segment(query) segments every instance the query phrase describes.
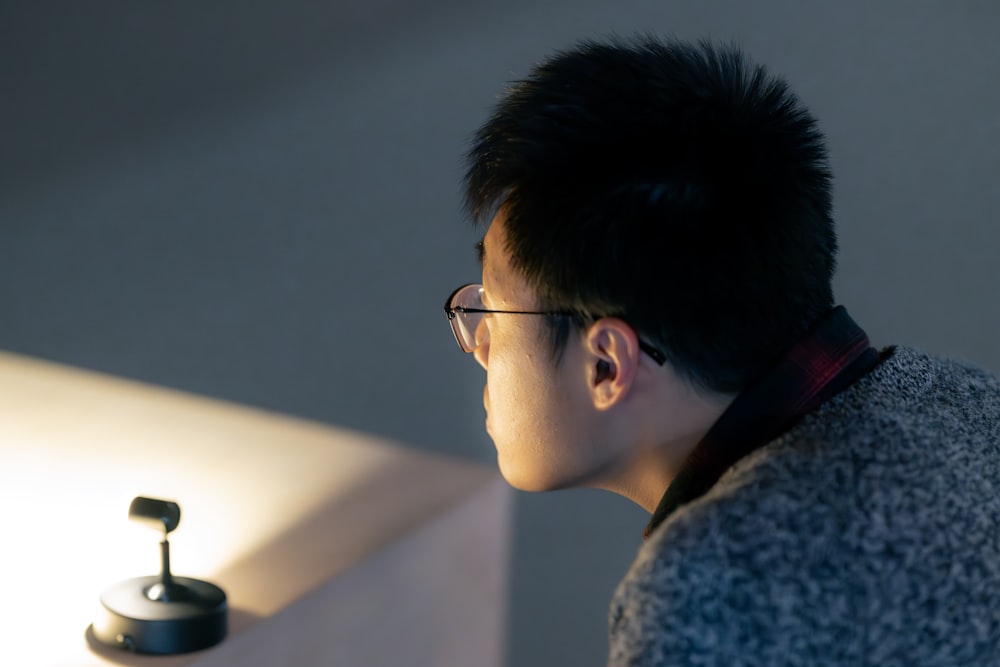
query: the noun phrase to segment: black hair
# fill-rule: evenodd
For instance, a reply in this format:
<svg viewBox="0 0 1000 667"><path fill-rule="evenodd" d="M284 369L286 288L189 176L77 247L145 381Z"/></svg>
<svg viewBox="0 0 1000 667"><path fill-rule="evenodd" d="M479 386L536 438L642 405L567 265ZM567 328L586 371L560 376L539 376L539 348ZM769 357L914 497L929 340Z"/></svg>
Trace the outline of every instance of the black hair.
<svg viewBox="0 0 1000 667"><path fill-rule="evenodd" d="M700 388L734 394L761 373L832 306L831 281L835 263L836 242L831 209L831 179L824 142L815 120L779 78L752 64L737 47L640 37L629 40L586 41L535 66L526 79L511 83L493 113L472 140L465 183L466 205L475 222L484 222L502 206L510 260L536 290L542 310L572 312L577 328L604 316L622 318L662 351L675 369ZM556 356L566 344L570 325L558 317L550 322Z"/></svg>

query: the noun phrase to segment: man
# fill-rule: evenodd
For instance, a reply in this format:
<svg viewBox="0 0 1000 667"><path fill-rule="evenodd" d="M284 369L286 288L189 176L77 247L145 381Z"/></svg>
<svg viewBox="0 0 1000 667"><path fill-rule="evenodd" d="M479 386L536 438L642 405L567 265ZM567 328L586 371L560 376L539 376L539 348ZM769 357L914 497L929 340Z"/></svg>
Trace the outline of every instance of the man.
<svg viewBox="0 0 1000 667"><path fill-rule="evenodd" d="M1000 381L986 372L898 346L877 352L843 307L834 307L830 285L836 248L824 141L813 119L783 83L734 49L645 39L586 43L551 58L511 87L473 140L466 183L467 202L475 220L492 220L481 244L482 284L460 287L445 304L457 341L488 371L484 402L501 472L513 486L527 491L589 486L621 493L652 513L638 557L614 594L610 622L610 665L1000 665Z"/></svg>

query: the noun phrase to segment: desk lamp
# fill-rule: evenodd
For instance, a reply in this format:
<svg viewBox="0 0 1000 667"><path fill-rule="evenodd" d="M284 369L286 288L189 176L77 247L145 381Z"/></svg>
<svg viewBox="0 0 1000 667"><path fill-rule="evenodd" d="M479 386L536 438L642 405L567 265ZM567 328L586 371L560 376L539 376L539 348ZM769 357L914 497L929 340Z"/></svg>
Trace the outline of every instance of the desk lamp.
<svg viewBox="0 0 1000 667"><path fill-rule="evenodd" d="M127 579L108 588L101 596L101 613L92 626L95 638L106 645L140 653L163 654L185 653L209 647L222 641L227 631L227 600L223 590L208 582L191 578L173 576L170 570L168 534L178 527L181 510L176 502L136 496L129 506L129 519L164 532L161 547L161 571L159 575Z"/></svg>

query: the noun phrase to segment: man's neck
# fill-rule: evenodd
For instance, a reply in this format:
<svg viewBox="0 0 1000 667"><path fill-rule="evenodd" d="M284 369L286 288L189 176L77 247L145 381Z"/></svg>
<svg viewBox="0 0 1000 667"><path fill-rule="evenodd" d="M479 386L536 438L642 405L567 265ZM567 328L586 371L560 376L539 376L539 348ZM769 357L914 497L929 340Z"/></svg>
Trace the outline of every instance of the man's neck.
<svg viewBox="0 0 1000 667"><path fill-rule="evenodd" d="M652 513L677 473L718 419L735 399L735 395L708 395L697 392L685 383L683 387L675 383L655 393L650 402L648 426L636 435L632 446L613 469L590 485L625 497ZM685 382L677 377L673 377L671 383Z"/></svg>

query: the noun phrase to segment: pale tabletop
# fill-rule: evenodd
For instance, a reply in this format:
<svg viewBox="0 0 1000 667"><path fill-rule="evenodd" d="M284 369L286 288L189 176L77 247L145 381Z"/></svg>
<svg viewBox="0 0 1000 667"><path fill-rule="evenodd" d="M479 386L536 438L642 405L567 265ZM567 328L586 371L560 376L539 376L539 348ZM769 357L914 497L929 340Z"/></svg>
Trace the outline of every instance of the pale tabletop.
<svg viewBox="0 0 1000 667"><path fill-rule="evenodd" d="M5 579L0 613L1 665L192 665L190 656L147 658L96 647L87 630L97 610L100 591L121 579L157 573L159 534L127 520L128 503L136 494L176 500L183 510L180 525L170 537L173 573L212 581L226 590L230 607L230 641L409 533L423 523L487 489L496 505L510 502L495 472L477 465L418 452L360 433L6 353L0 353L0 500L4 517L0 531L0 572Z"/></svg>

